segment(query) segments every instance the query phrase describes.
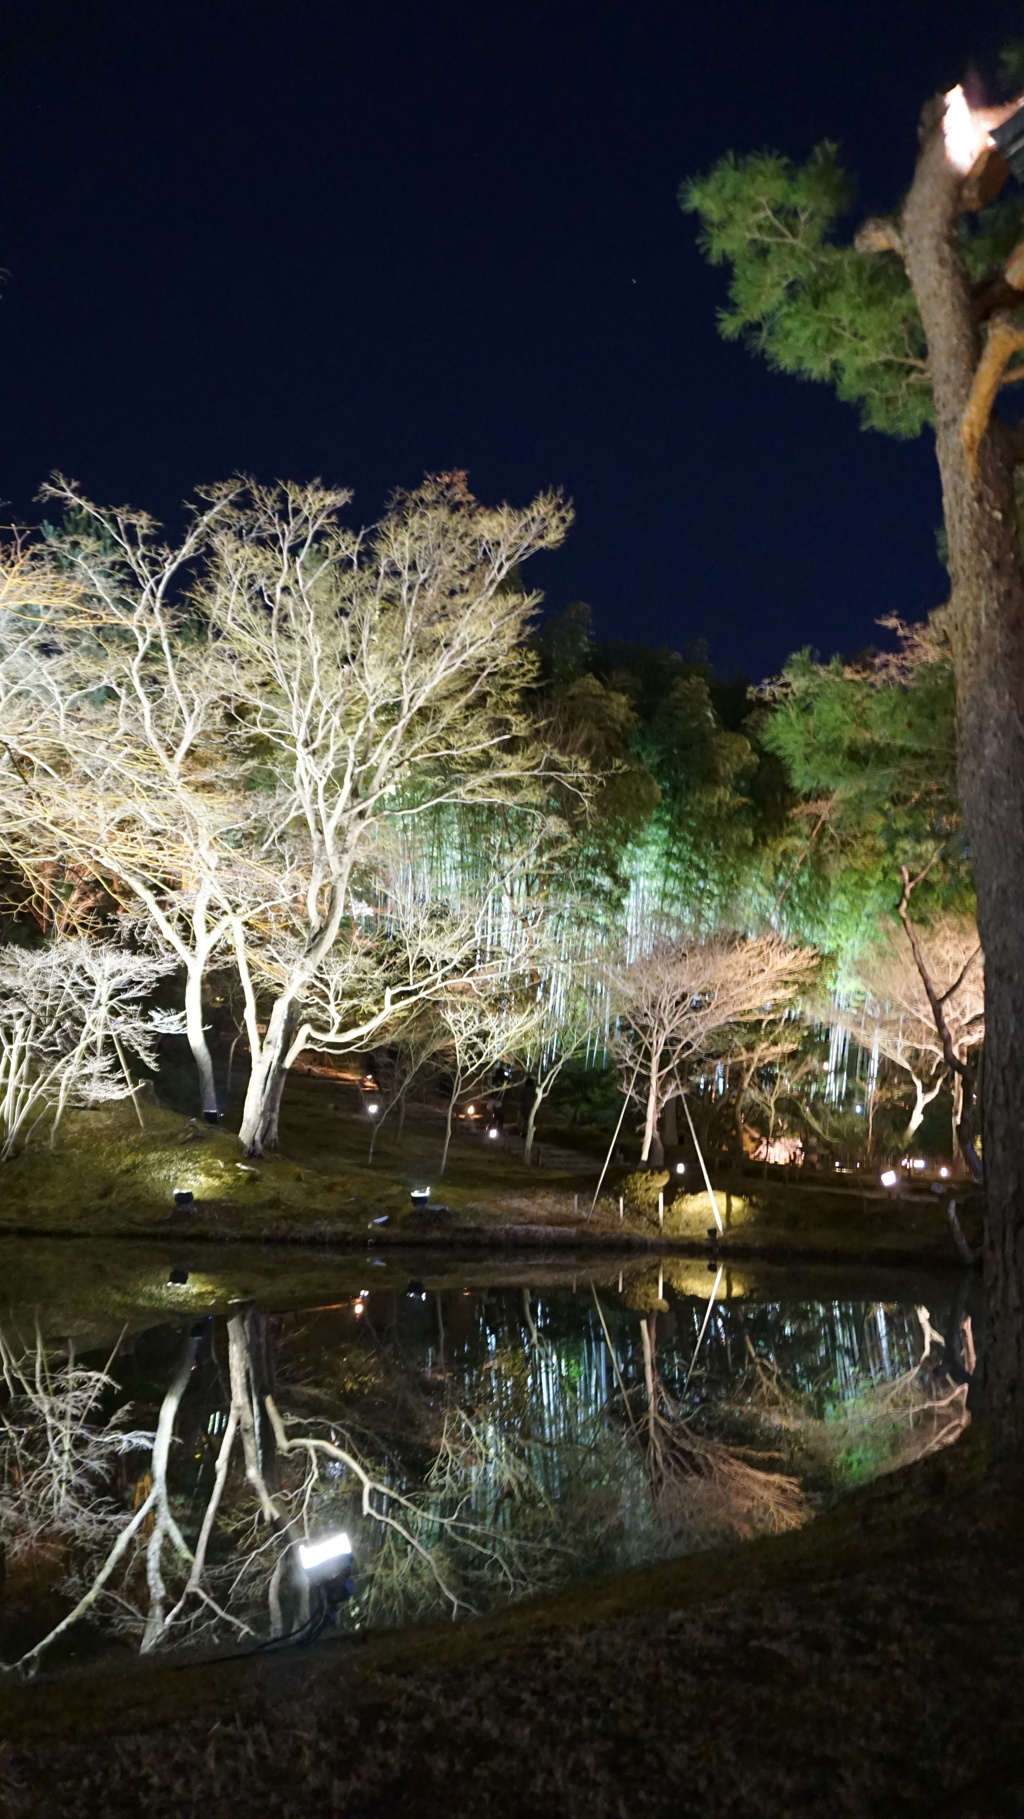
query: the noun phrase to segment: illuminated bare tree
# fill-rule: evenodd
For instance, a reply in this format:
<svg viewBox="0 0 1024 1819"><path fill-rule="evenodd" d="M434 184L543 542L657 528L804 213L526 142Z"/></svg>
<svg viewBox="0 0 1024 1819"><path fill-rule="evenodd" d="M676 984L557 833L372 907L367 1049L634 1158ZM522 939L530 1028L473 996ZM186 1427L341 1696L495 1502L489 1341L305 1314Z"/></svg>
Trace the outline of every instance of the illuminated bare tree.
<svg viewBox="0 0 1024 1819"><path fill-rule="evenodd" d="M46 905L53 896L55 873L97 880L112 899L140 914L142 938L173 956L185 973L185 1029L198 1071L202 1110L213 1111L217 1101L202 1008L203 976L230 928L222 900L243 866L240 839L253 804L226 743L225 671L179 596L236 488L218 489L175 548L160 541L154 523L142 513L100 510L71 485L61 482L46 490L66 507L71 525L29 560L17 547L0 554L0 709L6 734L0 761L6 808L0 841ZM247 875L242 895L260 894Z"/></svg>
<svg viewBox="0 0 1024 1819"><path fill-rule="evenodd" d="M155 1042L158 1034L181 1027L175 1016L141 1008L155 985L174 963L157 957L134 954L80 936L57 940L42 949L0 949L0 1161L12 1155L43 1119L51 1122L51 1141L68 1106L88 1106L132 1096L141 1118L127 1056L132 1053L150 1067L156 1066Z"/></svg>
<svg viewBox="0 0 1024 1819"><path fill-rule="evenodd" d="M947 1083L952 1090L954 1145L962 1113L963 1083L970 1057L984 1039L984 970L974 919L944 913L936 917L928 929L915 930L916 956L902 933L888 929L856 963L855 976L864 996L856 1014L835 1010L832 1014L865 1048L877 1044L879 1052L910 1077L915 1097L903 1138L907 1142L920 1127L925 1110ZM946 1050L948 1044L957 1065L950 1068ZM939 1005L941 1027L937 1027L934 1005Z"/></svg>
<svg viewBox="0 0 1024 1819"><path fill-rule="evenodd" d="M708 1051L713 1038L730 1024L771 1018L808 983L819 962L815 951L792 947L773 933L753 939L723 935L704 940L686 937L664 941L630 965L608 975L621 1026L617 1045L628 1089L644 1112L642 1160L661 1164L664 1155L658 1124L667 1101L681 1091L687 1068Z"/></svg>
<svg viewBox="0 0 1024 1819"><path fill-rule="evenodd" d="M480 507L457 476L446 476L398 498L382 522L364 535L348 532L337 522L343 495L301 488L256 489L216 525L202 608L231 672L237 715L274 779L263 808L262 854L276 867L292 940L261 1030L250 956L252 919L239 913L232 920L236 960L246 991L251 1073L241 1128L242 1143L253 1154L276 1142L280 1101L288 1065L316 1033L304 1024L305 1003L349 916L358 865L374 829L428 815L446 802L475 801L543 808L542 778L552 767L532 735L520 692L532 669L522 644L538 598L523 592L516 580L520 563L537 550L555 547L565 534L569 513L557 496L543 495L524 510Z"/></svg>

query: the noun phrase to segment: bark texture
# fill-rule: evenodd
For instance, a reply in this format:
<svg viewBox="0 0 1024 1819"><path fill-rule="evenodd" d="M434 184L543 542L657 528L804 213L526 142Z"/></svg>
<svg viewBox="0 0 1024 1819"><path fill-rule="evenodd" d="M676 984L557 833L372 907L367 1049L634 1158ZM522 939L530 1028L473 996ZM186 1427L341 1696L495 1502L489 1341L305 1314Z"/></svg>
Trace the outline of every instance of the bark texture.
<svg viewBox="0 0 1024 1819"><path fill-rule="evenodd" d="M986 1028L982 1121L987 1203L984 1251L986 1332L981 1364L983 1407L1000 1416L1006 1437L1019 1442L1024 1430L1024 579L1017 519L1012 437L996 419L990 422L973 450L975 422L965 441L961 426L968 420L982 350L956 238L964 181L947 160L941 120L932 109L923 131L922 146L904 214L902 236L907 268L926 333L952 587L945 615L956 675L960 790L975 864L979 931L986 964Z"/></svg>

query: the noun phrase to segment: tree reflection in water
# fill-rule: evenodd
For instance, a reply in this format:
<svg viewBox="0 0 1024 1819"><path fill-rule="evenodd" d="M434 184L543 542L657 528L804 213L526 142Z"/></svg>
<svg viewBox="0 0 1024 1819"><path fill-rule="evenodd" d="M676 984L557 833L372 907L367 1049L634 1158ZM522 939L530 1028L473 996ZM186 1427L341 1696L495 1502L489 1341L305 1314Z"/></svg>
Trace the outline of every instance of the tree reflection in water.
<svg viewBox="0 0 1024 1819"><path fill-rule="evenodd" d="M964 1295L932 1303L722 1298L720 1271L706 1301L668 1280L634 1276L625 1291L472 1291L378 1293L329 1309L277 1316L248 1304L177 1335L142 1333L99 1366L10 1330L0 1340L4 1387L0 1413L1 1531L5 1560L5 1652L9 1666L32 1670L57 1643L112 1637L140 1649L232 1641L243 1648L314 1635L328 1615L352 1629L480 1608L597 1570L612 1569L803 1521L824 1492L947 1443L963 1428L973 1348ZM334 1612L299 1564L299 1544L343 1528L352 1538L357 1566L354 1596Z"/></svg>

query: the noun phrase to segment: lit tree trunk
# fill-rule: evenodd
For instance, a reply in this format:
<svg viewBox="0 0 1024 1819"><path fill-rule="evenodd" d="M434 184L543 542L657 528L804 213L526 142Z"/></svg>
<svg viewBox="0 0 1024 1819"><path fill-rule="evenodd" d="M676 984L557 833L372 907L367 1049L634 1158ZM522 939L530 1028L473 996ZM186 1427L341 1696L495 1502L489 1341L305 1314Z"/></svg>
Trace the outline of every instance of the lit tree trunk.
<svg viewBox="0 0 1024 1819"><path fill-rule="evenodd" d="M926 1092L922 1081L916 1074L910 1073L915 1093L915 1103L901 1138L903 1144L908 1144L922 1124L926 1108L937 1096L941 1089L943 1082L941 1078Z"/></svg>
<svg viewBox="0 0 1024 1819"><path fill-rule="evenodd" d="M265 1038L252 1049L252 1066L246 1092L239 1137L246 1155L258 1155L278 1145L280 1107L287 1075L285 1061L299 1023L300 1007L294 1000L281 996L273 1006Z"/></svg>
<svg viewBox="0 0 1024 1819"><path fill-rule="evenodd" d="M535 1139L537 1119L542 1100L539 1091L534 1096L528 1112L524 1140L524 1147L523 1156L524 1162L527 1166L531 1163L533 1146Z"/></svg>
<svg viewBox="0 0 1024 1819"><path fill-rule="evenodd" d="M986 966L986 1046L982 1111L987 1205L984 1245L986 1332L981 1368L983 1405L1001 1417L1006 1438L1016 1438L1024 1411L1024 583L1014 487L1015 455L1011 433L996 421L984 429L973 461L961 436L979 363L979 337L956 237L964 181L947 159L941 121L932 110L904 214L902 247L927 339L952 587L945 614L956 675L960 789L975 867L979 930Z"/></svg>
<svg viewBox="0 0 1024 1819"><path fill-rule="evenodd" d="M660 1167L664 1159L664 1152L658 1127L660 1074L662 1054L661 1048L653 1049L651 1056L641 1161Z"/></svg>
<svg viewBox="0 0 1024 1819"><path fill-rule="evenodd" d="M185 1012L187 1037L197 1070L202 1112L217 1112L217 1099L212 1059L203 1024L202 987L203 979L201 966L190 966L186 974L185 997Z"/></svg>

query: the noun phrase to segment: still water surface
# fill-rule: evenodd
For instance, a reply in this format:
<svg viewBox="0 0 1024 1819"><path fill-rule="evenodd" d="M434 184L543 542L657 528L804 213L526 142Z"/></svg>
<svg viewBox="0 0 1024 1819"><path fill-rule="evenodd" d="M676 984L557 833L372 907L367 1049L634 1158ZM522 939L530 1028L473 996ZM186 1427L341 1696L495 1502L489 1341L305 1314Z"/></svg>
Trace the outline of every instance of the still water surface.
<svg viewBox="0 0 1024 1819"><path fill-rule="evenodd" d="M613 1570L800 1523L844 1488L947 1440L961 1425L972 1342L972 1284L953 1275L711 1268L694 1259L612 1265L604 1261L300 1254L278 1247L198 1250L185 1258L143 1246L14 1245L0 1245L4 1387L0 1408L1 1525L6 1567L0 1635L4 1658L49 1668L118 1650L264 1646L476 1609L554 1588L587 1573ZM304 1568L302 1551L345 1534L349 1551Z"/></svg>

